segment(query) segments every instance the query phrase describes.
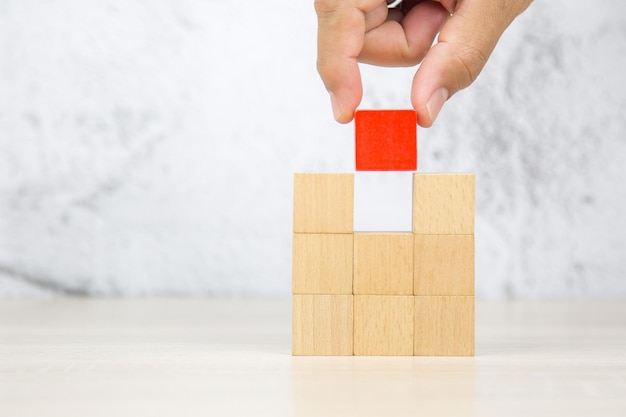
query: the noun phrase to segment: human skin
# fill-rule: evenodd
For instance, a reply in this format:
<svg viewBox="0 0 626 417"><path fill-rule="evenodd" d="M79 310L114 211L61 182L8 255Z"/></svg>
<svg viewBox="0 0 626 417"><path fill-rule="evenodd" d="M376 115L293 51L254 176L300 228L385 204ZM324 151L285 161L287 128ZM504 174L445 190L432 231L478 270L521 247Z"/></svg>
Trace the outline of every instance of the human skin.
<svg viewBox="0 0 626 417"><path fill-rule="evenodd" d="M458 91L469 86L477 77L486 63L502 34L515 18L531 4L532 0L405 0L397 9L387 9L387 0L315 0L315 8L318 18L318 50L317 65L318 71L330 95L334 118L341 123L348 123L353 119L355 110L362 99L363 91L358 62L382 66L413 66L421 63L414 77L411 92L411 102L417 113L418 124L424 127L431 127L445 102ZM438 33L437 44L432 45Z"/></svg>

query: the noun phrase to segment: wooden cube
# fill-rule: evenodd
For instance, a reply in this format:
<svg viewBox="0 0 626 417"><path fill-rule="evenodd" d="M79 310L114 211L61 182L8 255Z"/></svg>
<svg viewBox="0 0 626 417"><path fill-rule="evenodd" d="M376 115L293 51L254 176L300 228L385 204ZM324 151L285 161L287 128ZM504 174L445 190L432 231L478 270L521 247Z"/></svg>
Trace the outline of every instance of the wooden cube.
<svg viewBox="0 0 626 417"><path fill-rule="evenodd" d="M414 354L420 356L474 356L474 349L475 322L474 317L474 296L415 296Z"/></svg>
<svg viewBox="0 0 626 417"><path fill-rule="evenodd" d="M341 174L299 173L294 176L294 209L293 218L294 232L299 233L351 233L353 229L354 183L354 174Z"/></svg>
<svg viewBox="0 0 626 417"><path fill-rule="evenodd" d="M414 324L414 296L365 295L354 295L354 355L391 355L400 356L413 354Z"/></svg>
<svg viewBox="0 0 626 417"><path fill-rule="evenodd" d="M354 294L397 295L413 295L413 250L414 238L412 233L354 233Z"/></svg>
<svg viewBox="0 0 626 417"><path fill-rule="evenodd" d="M417 169L417 115L414 109L408 110L358 110L355 114L355 141L356 171L412 171Z"/></svg>
<svg viewBox="0 0 626 417"><path fill-rule="evenodd" d="M415 235L414 256L414 295L474 295L474 235Z"/></svg>
<svg viewBox="0 0 626 417"><path fill-rule="evenodd" d="M413 233L420 234L474 234L475 178L473 174L414 174L413 189Z"/></svg>
<svg viewBox="0 0 626 417"><path fill-rule="evenodd" d="M353 295L293 295L293 304L292 355L331 355L336 356L353 354Z"/></svg>
<svg viewBox="0 0 626 417"><path fill-rule="evenodd" d="M292 274L292 289L294 294L352 294L353 282L353 234L309 234L295 233L293 237Z"/></svg>

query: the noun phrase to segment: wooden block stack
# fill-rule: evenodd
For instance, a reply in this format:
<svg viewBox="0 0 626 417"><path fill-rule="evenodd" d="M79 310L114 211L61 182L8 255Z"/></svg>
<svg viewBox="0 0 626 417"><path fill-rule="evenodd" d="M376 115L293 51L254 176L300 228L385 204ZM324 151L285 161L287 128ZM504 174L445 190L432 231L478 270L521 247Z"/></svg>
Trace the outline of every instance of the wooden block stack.
<svg viewBox="0 0 626 417"><path fill-rule="evenodd" d="M414 355L435 355L439 356L474 355L474 200L475 190L474 176L466 174L415 174L413 185L414 281L415 310Z"/></svg>
<svg viewBox="0 0 626 417"><path fill-rule="evenodd" d="M353 349L353 226L354 176L350 174L295 174L294 186L293 274L292 279L293 301L293 355L353 355Z"/></svg>
<svg viewBox="0 0 626 417"><path fill-rule="evenodd" d="M357 233L353 232L354 174L296 174L294 181L293 295L293 355L393 355L466 356L474 354L474 176L467 174L415 174L413 184L413 225L411 233ZM396 167L393 154L385 153L382 160L376 160L377 146L369 146L374 154L360 153L376 170L405 169ZM365 136L359 132L359 112L357 112L357 151L362 147L359 142ZM374 117L381 121L381 112L369 112L361 117ZM357 153L357 170L364 170L363 164L359 165L359 151ZM360 124L371 130L371 123ZM395 114L394 123L402 125ZM405 156L401 166L407 167Z"/></svg>

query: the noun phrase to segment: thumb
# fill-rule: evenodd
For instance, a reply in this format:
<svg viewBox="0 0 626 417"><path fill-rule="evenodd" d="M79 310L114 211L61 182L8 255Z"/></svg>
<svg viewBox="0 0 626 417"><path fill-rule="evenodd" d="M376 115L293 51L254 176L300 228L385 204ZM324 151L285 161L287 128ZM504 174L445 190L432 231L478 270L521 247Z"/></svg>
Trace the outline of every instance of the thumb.
<svg viewBox="0 0 626 417"><path fill-rule="evenodd" d="M466 0L461 2L461 6L445 23L440 33L437 44L429 50L414 78L412 89L412 103L418 114L418 123L424 127L431 127L446 100L458 91L468 86L477 78L487 61L501 35L518 14L522 12L530 2L530 0L507 1L503 0Z"/></svg>

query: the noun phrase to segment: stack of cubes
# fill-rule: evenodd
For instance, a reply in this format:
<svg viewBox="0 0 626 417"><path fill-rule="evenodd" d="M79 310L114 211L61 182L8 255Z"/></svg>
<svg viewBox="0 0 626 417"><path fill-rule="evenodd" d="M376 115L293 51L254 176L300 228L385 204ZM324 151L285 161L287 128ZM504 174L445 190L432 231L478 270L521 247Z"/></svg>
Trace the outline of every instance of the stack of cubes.
<svg viewBox="0 0 626 417"><path fill-rule="evenodd" d="M293 355L385 355L470 356L474 354L474 176L469 174L413 174L413 210L412 233L362 233L353 231L354 193L354 174L329 174L312 173L294 175L293 286ZM417 158L416 117L413 110L356 112L356 170L415 170Z"/></svg>

